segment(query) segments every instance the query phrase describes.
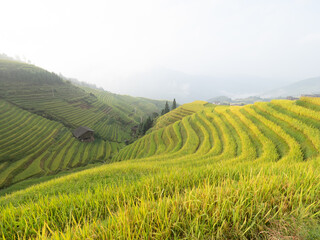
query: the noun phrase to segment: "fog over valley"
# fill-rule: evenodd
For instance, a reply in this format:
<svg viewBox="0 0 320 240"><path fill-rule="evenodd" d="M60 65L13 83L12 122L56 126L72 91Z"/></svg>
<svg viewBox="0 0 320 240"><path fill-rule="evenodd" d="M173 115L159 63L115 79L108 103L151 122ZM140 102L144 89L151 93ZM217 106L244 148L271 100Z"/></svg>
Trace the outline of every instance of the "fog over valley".
<svg viewBox="0 0 320 240"><path fill-rule="evenodd" d="M215 96L225 95L234 98L241 98L250 96L261 95L267 90L271 90L277 87L282 86L276 81L261 79L260 77L250 76L220 76L193 75L169 69L161 68L157 68L145 72L136 74L126 78L117 80L115 86L118 87L113 90L116 92L124 92L130 95L159 99L169 99L178 98L180 103L190 102L196 100L207 100ZM282 85L287 81L281 81Z"/></svg>

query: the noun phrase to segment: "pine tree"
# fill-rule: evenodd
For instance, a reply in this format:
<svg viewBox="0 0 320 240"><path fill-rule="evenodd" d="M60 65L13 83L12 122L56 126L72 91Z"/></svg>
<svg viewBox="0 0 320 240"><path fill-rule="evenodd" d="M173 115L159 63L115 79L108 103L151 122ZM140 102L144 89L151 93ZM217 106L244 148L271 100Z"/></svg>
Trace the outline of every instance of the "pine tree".
<svg viewBox="0 0 320 240"><path fill-rule="evenodd" d="M173 102L171 111L172 110L173 110L177 107L176 104L176 100L174 98Z"/></svg>
<svg viewBox="0 0 320 240"><path fill-rule="evenodd" d="M147 131L147 130L151 128L153 124L153 120L149 117L148 117L143 125L143 133L144 135Z"/></svg>
<svg viewBox="0 0 320 240"><path fill-rule="evenodd" d="M170 112L170 110L168 102L166 102L164 112L165 114L169 112Z"/></svg>

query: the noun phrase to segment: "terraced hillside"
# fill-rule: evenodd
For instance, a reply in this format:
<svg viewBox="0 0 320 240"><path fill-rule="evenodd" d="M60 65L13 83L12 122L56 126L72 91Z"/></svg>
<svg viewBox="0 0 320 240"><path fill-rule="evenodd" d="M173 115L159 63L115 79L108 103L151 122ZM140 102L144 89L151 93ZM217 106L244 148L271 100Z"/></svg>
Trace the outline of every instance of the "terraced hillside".
<svg viewBox="0 0 320 240"><path fill-rule="evenodd" d="M154 112L160 112L164 105L163 101L158 101L117 95L104 91L96 91L93 89L82 89L62 79L54 73L50 73L40 68L31 65L18 62L4 60L0 60L0 97L22 108L39 115L52 120L58 121L70 128L75 128L79 126L86 126L95 130L95 134L102 139L117 142L123 142L131 137L131 127L138 124L140 118L146 115L150 115ZM97 97L94 93L98 93Z"/></svg>
<svg viewBox="0 0 320 240"><path fill-rule="evenodd" d="M49 239L175 239L318 239L320 226L320 100L316 98L303 98L298 101L281 100L238 107L206 107L167 126L152 132L122 150L112 159L118 162L88 170L51 181L0 198L0 230L4 239L32 238Z"/></svg>
<svg viewBox="0 0 320 240"><path fill-rule="evenodd" d="M90 143L80 142L73 137L71 131L65 127L60 123L46 119L40 116L21 109L4 100L0 100L0 137L0 188L8 186L31 177L40 176L55 173L59 171L85 165L89 163L100 161L108 161L112 154L118 151L123 145L98 139Z"/></svg>
<svg viewBox="0 0 320 240"><path fill-rule="evenodd" d="M62 170L83 166L93 162L104 162L109 160L114 153L124 146L125 140L132 138L131 127L138 124L137 119L159 111L164 105L164 101L157 101L113 94L88 88L82 89L62 79L55 74L29 64L7 60L0 60L0 164L0 189L29 178L56 173ZM95 141L91 143L83 143L76 140L72 135L72 130L79 126L86 126L92 128L95 132Z"/></svg>
<svg viewBox="0 0 320 240"><path fill-rule="evenodd" d="M166 127L153 132L120 151L115 160L133 159L154 156L158 157L171 158L179 157L197 159L204 159L214 157L223 149L231 148L229 154L235 158L253 159L267 158L274 161L283 160L290 160L301 161L318 156L320 145L319 131L320 127L320 115L313 110L320 111L319 98L303 98L296 103L291 101L273 101L270 103L258 103L241 108L237 107L221 107L209 108L199 111L195 114L185 117ZM228 131L229 129L229 135L225 136Z"/></svg>
<svg viewBox="0 0 320 240"><path fill-rule="evenodd" d="M131 126L136 125L148 116L152 115L153 112L159 113L161 109L165 106L166 101L154 100L123 95L114 94L106 91L84 87L79 86L83 89L88 93L92 95L96 96L99 101L109 106L113 114L119 117L108 120L106 125L103 121L97 122L97 123L92 127L102 133L103 137L112 136L111 138L119 142L123 141L130 138ZM125 122L121 125L119 125L119 119L127 119L126 121L131 124L125 124Z"/></svg>
<svg viewBox="0 0 320 240"><path fill-rule="evenodd" d="M197 111L204 109L205 107L212 106L210 103L203 101L196 101L192 103L190 103L184 104L184 105L177 108L164 115L160 116L157 120L151 131L159 129L174 123L175 122L179 120L180 120L186 116L191 115Z"/></svg>
<svg viewBox="0 0 320 240"><path fill-rule="evenodd" d="M162 100L155 100L138 97L134 97L126 95L121 95L97 89L87 88L89 87L78 86L86 91L95 95L102 102L110 106L121 115L129 116L135 120L135 121L140 122L142 118L149 116L153 113L163 109L165 105L166 101Z"/></svg>

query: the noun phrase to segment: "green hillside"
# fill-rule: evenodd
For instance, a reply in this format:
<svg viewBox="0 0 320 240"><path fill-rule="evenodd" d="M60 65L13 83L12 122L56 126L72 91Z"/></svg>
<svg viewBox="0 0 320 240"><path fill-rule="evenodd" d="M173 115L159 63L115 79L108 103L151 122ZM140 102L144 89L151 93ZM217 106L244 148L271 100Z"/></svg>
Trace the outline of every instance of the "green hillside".
<svg viewBox="0 0 320 240"><path fill-rule="evenodd" d="M137 141L121 150L113 159L122 161L94 168L49 181L0 198L0 231L4 239L27 239L31 238L46 239L319 239L320 203L320 98L303 98L298 101L281 100L238 107L213 106L194 104L193 112L166 126L152 131Z"/></svg>
<svg viewBox="0 0 320 240"><path fill-rule="evenodd" d="M22 181L26 179L55 174L63 170L71 169L93 163L110 161L112 155L125 145L124 141L132 138L131 127L137 125L140 119L155 112L160 112L164 105L165 101L160 101L117 95L104 91L100 91L89 88L80 88L62 79L55 74L29 64L7 60L0 60L0 185L0 189ZM72 130L79 126L86 126L92 128L95 132L95 141L91 143L80 142L72 136Z"/></svg>
<svg viewBox="0 0 320 240"><path fill-rule="evenodd" d="M130 132L131 126L136 125L149 116L154 112L159 113L164 107L166 101L153 100L144 98L133 97L125 95L120 95L96 89L85 87L80 87L90 94L94 94L99 101L111 107L115 115L122 119L127 119L125 120L131 124L122 127L128 132ZM108 136L109 131L114 131L119 128L118 121L114 121L110 120L108 123L108 129L105 131ZM104 125L98 124L94 128L99 130L104 131ZM131 138L128 135L126 139Z"/></svg>
<svg viewBox="0 0 320 240"><path fill-rule="evenodd" d="M131 127L138 124L141 118L154 112L160 112L166 102L118 95L103 91L99 91L87 88L86 89L78 87L62 79L54 73L50 73L40 68L24 63L4 60L0 60L0 96L11 103L31 112L35 113L46 118L60 122L71 129L80 126L86 126L95 130L95 134L102 139L117 142L123 142L127 139L131 139Z"/></svg>
<svg viewBox="0 0 320 240"><path fill-rule="evenodd" d="M192 114L196 112L197 111L204 109L206 106L210 106L211 105L207 102L203 101L196 101L192 103L190 103L184 104L184 105L177 108L164 115L160 116L156 121L155 125L153 126L152 130L156 130L164 127L174 123L175 122L182 119L184 117Z"/></svg>
<svg viewBox="0 0 320 240"><path fill-rule="evenodd" d="M106 161L125 144L106 141L97 138L94 142L88 143L79 141L73 137L71 131L58 122L52 121L17 107L6 101L0 99L0 123L1 127L0 132L0 188L5 187L17 182L33 177L38 177L43 175L52 174L64 170L86 165L98 161Z"/></svg>

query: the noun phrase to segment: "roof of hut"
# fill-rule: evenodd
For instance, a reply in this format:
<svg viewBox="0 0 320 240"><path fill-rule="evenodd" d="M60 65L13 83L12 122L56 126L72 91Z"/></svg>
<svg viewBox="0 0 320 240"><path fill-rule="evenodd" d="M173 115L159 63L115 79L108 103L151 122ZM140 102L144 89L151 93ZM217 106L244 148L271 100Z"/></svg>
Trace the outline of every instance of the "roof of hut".
<svg viewBox="0 0 320 240"><path fill-rule="evenodd" d="M78 138L84 134L84 133L89 132L93 132L95 131L87 127L81 126L77 128L73 131L73 135Z"/></svg>

